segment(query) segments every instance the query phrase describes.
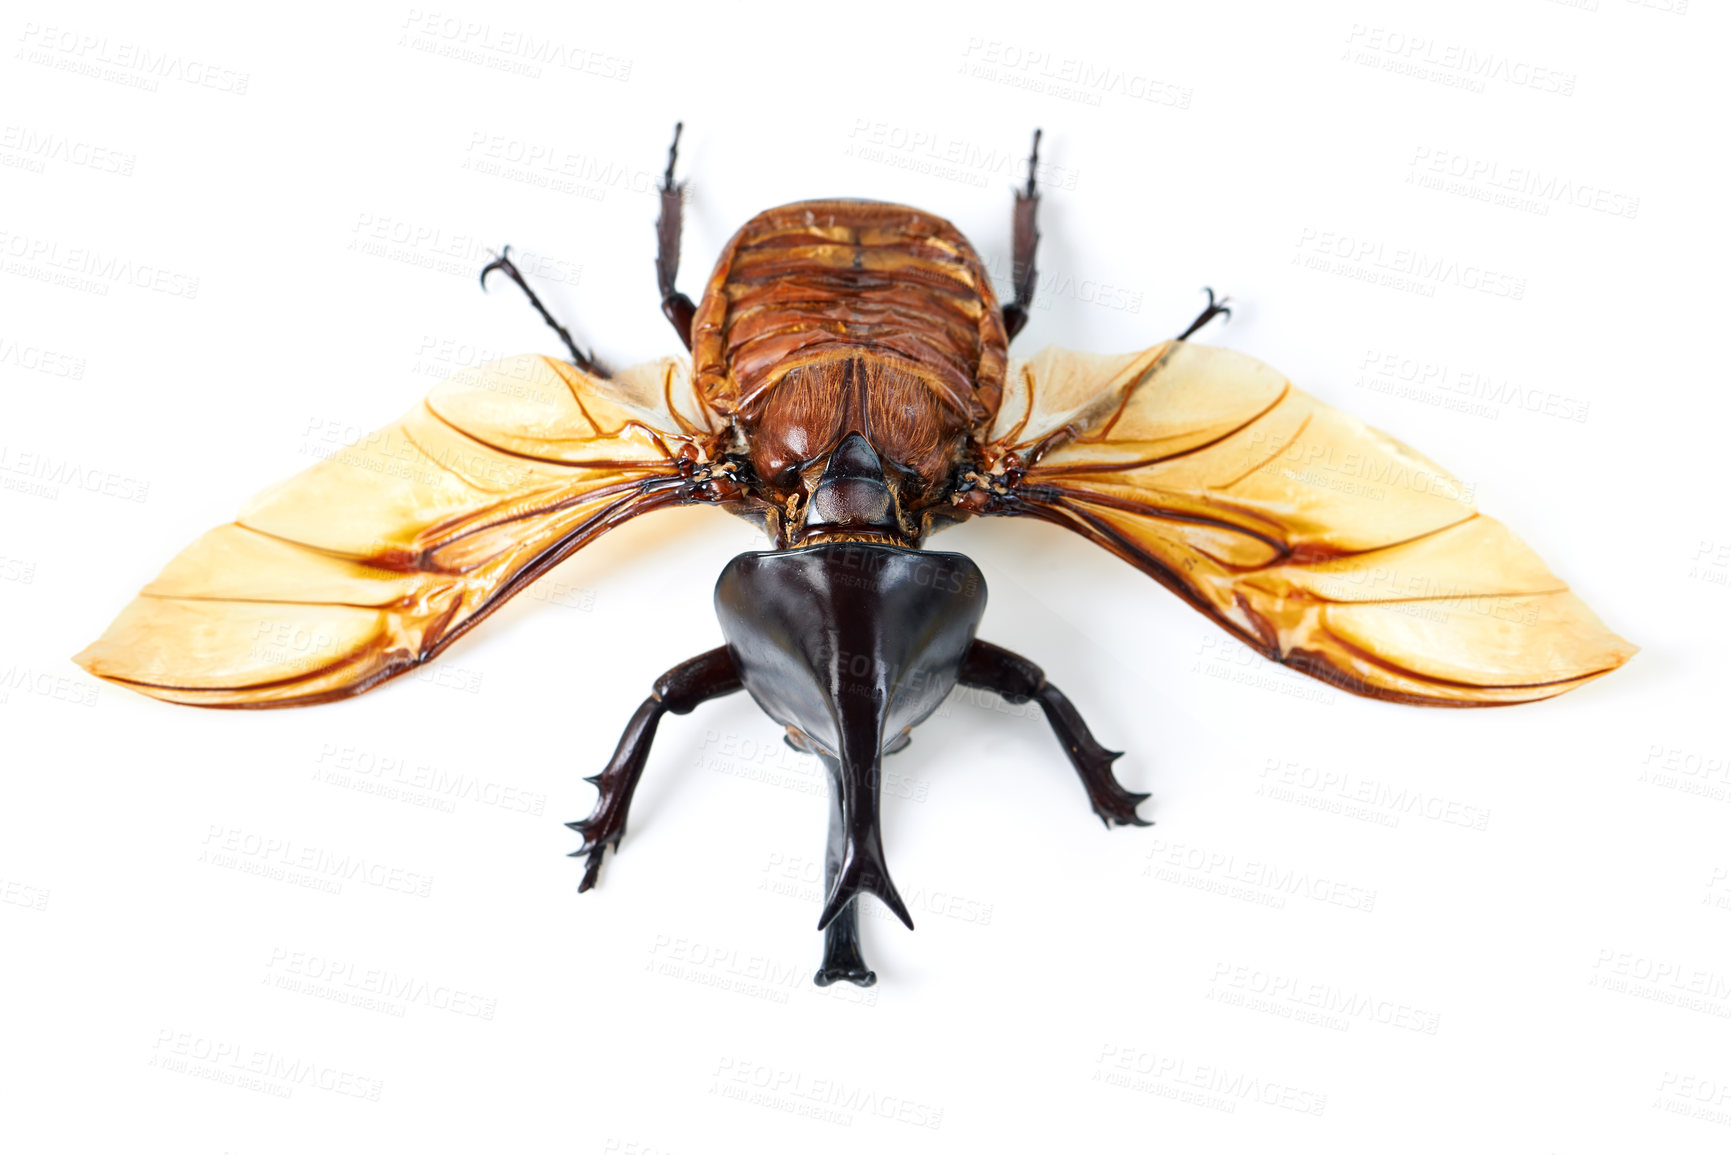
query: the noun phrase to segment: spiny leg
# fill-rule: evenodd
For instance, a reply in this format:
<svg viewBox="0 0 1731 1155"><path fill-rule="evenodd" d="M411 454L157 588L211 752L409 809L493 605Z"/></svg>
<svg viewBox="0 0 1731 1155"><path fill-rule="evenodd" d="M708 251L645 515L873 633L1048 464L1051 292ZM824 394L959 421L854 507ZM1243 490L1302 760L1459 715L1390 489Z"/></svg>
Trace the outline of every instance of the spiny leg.
<svg viewBox="0 0 1731 1155"><path fill-rule="evenodd" d="M590 817L566 825L584 836L585 842L570 857L589 856L579 889L580 893L594 887L606 847L617 847L624 833L632 796L642 773L662 714L686 714L705 701L740 690L742 685L727 647L719 647L685 662L664 673L655 683L652 694L635 712L605 770L584 780L597 786L598 798Z"/></svg>
<svg viewBox="0 0 1731 1155"><path fill-rule="evenodd" d="M1013 301L1002 309L1007 339L1013 339L1027 323L1037 281L1035 258L1039 237L1036 225L1036 214L1039 198L1036 181L1036 171L1041 130L1035 129L1025 188L1017 193L1013 215L1012 277L1015 295Z"/></svg>
<svg viewBox="0 0 1731 1155"><path fill-rule="evenodd" d="M876 982L876 975L864 962L859 936L859 901L857 897L847 903L824 930L824 946L822 963L814 978L815 985L825 987L837 981L848 981L867 988ZM831 891L840 872L845 851L846 837L840 762L831 756L819 754L829 777L829 823L825 859L824 891L826 895Z"/></svg>
<svg viewBox="0 0 1731 1155"><path fill-rule="evenodd" d="M1106 825L1150 825L1136 814L1136 806L1149 795L1127 791L1116 779L1110 767L1123 753L1107 750L1097 742L1069 699L1047 681L1039 666L1008 650L976 639L963 659L959 680L962 685L994 691L1013 704L1036 700L1081 779L1094 811Z"/></svg>
<svg viewBox="0 0 1731 1155"><path fill-rule="evenodd" d="M1197 317L1186 330L1178 336L1177 340L1185 340L1203 327L1216 316L1231 317L1231 310L1227 306L1230 297L1221 297L1217 303L1212 287L1204 287L1208 297L1208 305Z"/></svg>
<svg viewBox="0 0 1731 1155"><path fill-rule="evenodd" d="M660 212L657 223L658 251L656 261L658 286L662 296L662 309L689 351L692 345L691 327L696 308L689 297L677 290L675 285L680 257L684 185L673 182L682 122L678 122L669 152L668 163L660 189Z"/></svg>
<svg viewBox="0 0 1731 1155"><path fill-rule="evenodd" d="M482 288L486 291L488 274L497 271L504 273L522 289L537 312L548 326L554 329L567 348L573 364L582 371L598 377L605 378L611 376L602 365L589 354L579 349L567 329L552 316L529 285L522 273L509 257L510 246L506 245L493 261L481 270L480 281Z"/></svg>

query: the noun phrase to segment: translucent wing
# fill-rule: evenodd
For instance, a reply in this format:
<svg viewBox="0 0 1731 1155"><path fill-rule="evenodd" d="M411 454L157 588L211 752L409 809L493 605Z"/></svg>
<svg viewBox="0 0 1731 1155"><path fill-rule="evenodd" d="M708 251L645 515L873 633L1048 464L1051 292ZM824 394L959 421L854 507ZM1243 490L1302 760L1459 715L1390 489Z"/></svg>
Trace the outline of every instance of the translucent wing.
<svg viewBox="0 0 1731 1155"><path fill-rule="evenodd" d="M1554 696L1620 666L1636 649L1614 634L1504 525L1475 511L1467 486L1414 451L1298 390L1268 366L1233 351L1170 341L1136 355L1095 356L1052 349L1010 366L1003 402L992 426L978 434L987 471L975 477L984 513L1034 515L1084 534L1155 577L1263 654L1359 694L1428 704L1481 706Z"/></svg>
<svg viewBox="0 0 1731 1155"><path fill-rule="evenodd" d="M640 366L613 379L597 379L549 358L524 355L466 371L440 384L404 418L253 498L235 522L210 531L173 560L76 660L93 674L162 699L208 706L292 706L357 694L428 659L554 563L616 524L646 510L695 499L714 437L711 417L691 390L687 368L671 360Z"/></svg>

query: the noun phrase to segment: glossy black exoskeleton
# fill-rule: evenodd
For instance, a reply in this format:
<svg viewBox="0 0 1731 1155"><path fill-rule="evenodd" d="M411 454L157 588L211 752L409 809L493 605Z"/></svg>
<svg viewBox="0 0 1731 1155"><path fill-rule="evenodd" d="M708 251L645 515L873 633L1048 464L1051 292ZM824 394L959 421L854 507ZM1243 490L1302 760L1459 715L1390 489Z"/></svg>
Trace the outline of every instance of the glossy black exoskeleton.
<svg viewBox="0 0 1731 1155"><path fill-rule="evenodd" d="M911 729L930 716L958 684L991 690L1014 702L1037 700L1081 777L1096 813L1108 824L1143 824L1134 807L1146 796L1125 791L1109 769L1117 754L1098 745L1070 703L1033 663L974 637L986 604L986 583L977 566L960 554L850 541L739 555L724 569L715 589L715 603L726 644L667 672L635 715L607 769L592 779L602 793L592 817L570 825L584 834L588 865L580 890L592 886L607 845L616 845L660 715L688 712L703 701L743 689L786 731L789 744L822 760L830 779L830 820L825 862L825 900L818 926L825 934L824 958L815 980L820 986L842 979L867 986L876 980L861 955L857 898L870 892L912 929L913 921L887 870L878 819L882 758L907 746ZM836 496L864 518L874 504L869 493ZM868 484L849 474L838 485Z"/></svg>

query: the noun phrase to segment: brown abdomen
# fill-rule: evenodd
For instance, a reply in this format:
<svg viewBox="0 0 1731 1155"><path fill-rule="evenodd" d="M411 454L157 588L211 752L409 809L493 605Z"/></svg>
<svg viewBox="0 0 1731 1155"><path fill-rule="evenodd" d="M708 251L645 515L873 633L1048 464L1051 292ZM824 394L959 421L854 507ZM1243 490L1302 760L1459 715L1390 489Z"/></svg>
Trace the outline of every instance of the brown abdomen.
<svg viewBox="0 0 1731 1155"><path fill-rule="evenodd" d="M1007 345L1000 309L985 268L966 238L944 219L906 206L866 201L826 200L801 202L766 211L740 228L722 253L694 317L692 346L697 387L712 404L750 426L776 384L792 369L821 363L863 357L922 379L933 390L952 433L995 413L1001 393Z"/></svg>

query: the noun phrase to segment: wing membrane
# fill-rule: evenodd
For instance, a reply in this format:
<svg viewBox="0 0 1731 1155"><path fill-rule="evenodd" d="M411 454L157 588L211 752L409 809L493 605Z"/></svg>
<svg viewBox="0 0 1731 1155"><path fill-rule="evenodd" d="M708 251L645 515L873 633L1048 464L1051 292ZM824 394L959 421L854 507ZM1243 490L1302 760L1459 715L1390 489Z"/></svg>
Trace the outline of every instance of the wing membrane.
<svg viewBox="0 0 1731 1155"><path fill-rule="evenodd" d="M234 523L211 530L174 559L76 660L94 674L166 700L213 706L294 705L352 695L425 661L539 574L610 527L641 512L693 498L692 475L708 454L716 432L681 363L667 359L602 380L545 357L524 356L465 371L441 384L403 418L253 498Z"/></svg>
<svg viewBox="0 0 1731 1155"><path fill-rule="evenodd" d="M1171 341L1140 353L1106 358L1052 349L1011 366L1000 412L982 442L994 497L986 512L1037 516L1081 532L1151 574L1265 655L1358 693L1430 704L1479 706L1551 697L1620 666L1636 649L1615 635L1506 526L1475 511L1468 487L1414 450L1301 392L1268 366L1235 352Z"/></svg>

